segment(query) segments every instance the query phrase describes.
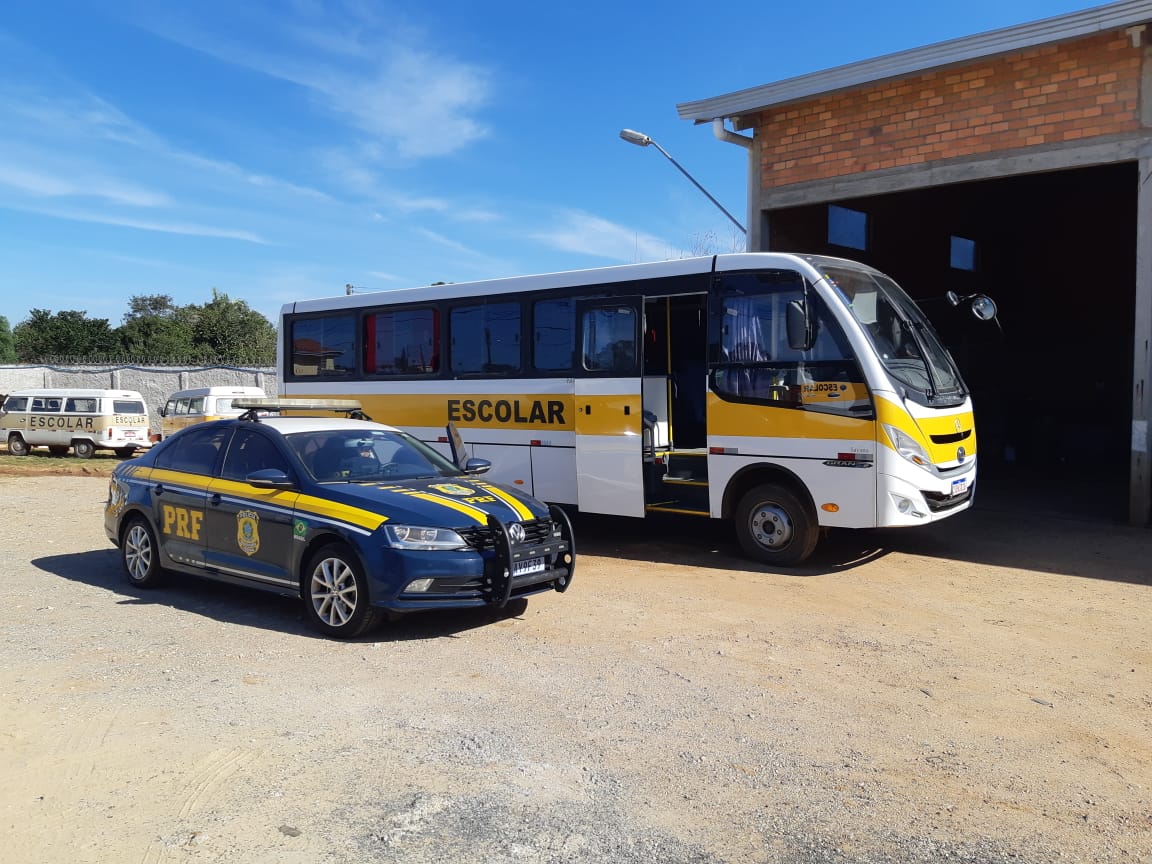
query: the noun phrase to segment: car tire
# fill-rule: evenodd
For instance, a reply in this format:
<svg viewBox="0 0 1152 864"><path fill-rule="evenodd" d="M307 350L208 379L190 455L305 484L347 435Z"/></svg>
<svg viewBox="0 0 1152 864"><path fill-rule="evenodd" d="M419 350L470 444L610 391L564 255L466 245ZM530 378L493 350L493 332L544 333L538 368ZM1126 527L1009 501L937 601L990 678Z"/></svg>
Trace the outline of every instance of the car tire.
<svg viewBox="0 0 1152 864"><path fill-rule="evenodd" d="M793 566L806 560L814 549L819 535L819 527L815 519L794 492L779 484L763 484L752 489L743 496L736 511L736 528L739 541L746 554L759 562L780 566Z"/></svg>
<svg viewBox="0 0 1152 864"><path fill-rule="evenodd" d="M25 456L29 455L30 449L22 437L18 434L13 434L8 438L7 445L8 451L10 455L19 456Z"/></svg>
<svg viewBox="0 0 1152 864"><path fill-rule="evenodd" d="M91 459L95 452L95 445L90 441L86 439L77 439L72 445L76 456L82 459Z"/></svg>
<svg viewBox="0 0 1152 864"><path fill-rule="evenodd" d="M135 587L145 589L156 587L164 581L166 574L159 562L159 549L153 529L145 519L139 516L133 516L126 522L121 535L120 550L122 563L129 583Z"/></svg>
<svg viewBox="0 0 1152 864"><path fill-rule="evenodd" d="M382 614L371 606L366 579L360 562L350 547L343 543L329 543L318 550L309 559L302 582L302 593L307 616L314 627L326 635L342 639L354 638L365 634L379 623Z"/></svg>

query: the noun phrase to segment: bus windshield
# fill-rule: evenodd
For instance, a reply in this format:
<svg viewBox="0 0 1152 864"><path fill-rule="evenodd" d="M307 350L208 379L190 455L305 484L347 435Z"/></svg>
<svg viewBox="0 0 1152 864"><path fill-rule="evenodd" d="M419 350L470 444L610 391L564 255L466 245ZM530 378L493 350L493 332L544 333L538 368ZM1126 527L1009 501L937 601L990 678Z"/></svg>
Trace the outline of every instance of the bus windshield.
<svg viewBox="0 0 1152 864"><path fill-rule="evenodd" d="M911 391L910 396L920 395L927 403L936 405L959 404L968 393L954 363L933 328L914 301L890 278L870 268L852 266L850 262L814 257L808 259L835 289L853 316L860 322L889 374Z"/></svg>

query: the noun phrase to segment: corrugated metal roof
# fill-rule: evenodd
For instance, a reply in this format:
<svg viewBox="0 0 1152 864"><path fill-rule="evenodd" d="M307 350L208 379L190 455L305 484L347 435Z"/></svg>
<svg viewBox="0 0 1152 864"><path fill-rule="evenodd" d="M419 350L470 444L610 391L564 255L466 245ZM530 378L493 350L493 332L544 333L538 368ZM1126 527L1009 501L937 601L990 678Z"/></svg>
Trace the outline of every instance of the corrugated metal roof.
<svg viewBox="0 0 1152 864"><path fill-rule="evenodd" d="M680 103L677 107L680 117L698 122L709 122L717 118L730 118L767 107L856 86L959 63L1142 24L1152 21L1152 0L1126 0L1073 13L916 48L702 100Z"/></svg>

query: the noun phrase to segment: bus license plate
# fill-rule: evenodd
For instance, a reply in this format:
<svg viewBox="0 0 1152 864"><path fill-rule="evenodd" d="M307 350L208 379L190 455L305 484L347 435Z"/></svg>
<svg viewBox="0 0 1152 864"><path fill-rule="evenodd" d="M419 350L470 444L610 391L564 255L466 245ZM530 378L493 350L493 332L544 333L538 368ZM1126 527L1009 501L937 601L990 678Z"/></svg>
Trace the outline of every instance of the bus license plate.
<svg viewBox="0 0 1152 864"><path fill-rule="evenodd" d="M954 497L967 492L970 484L970 478L962 478L952 482L951 487L951 495Z"/></svg>
<svg viewBox="0 0 1152 864"><path fill-rule="evenodd" d="M512 572L513 576L523 575L533 573L540 572L545 569L544 557L538 557L513 563Z"/></svg>

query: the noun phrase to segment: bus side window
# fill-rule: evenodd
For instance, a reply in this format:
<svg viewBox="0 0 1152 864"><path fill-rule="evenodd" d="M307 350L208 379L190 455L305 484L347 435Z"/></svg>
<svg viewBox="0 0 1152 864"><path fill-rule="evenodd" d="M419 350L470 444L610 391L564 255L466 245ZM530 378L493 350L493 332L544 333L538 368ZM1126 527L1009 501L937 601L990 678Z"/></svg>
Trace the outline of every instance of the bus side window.
<svg viewBox="0 0 1152 864"><path fill-rule="evenodd" d="M635 309L625 306L602 306L585 311L583 326L583 364L586 371L623 375L636 374L637 348L636 342L637 326Z"/></svg>
<svg viewBox="0 0 1152 864"><path fill-rule="evenodd" d="M521 368L520 349L521 317L520 305L517 301L454 307L450 314L450 368L453 374L518 372Z"/></svg>
<svg viewBox="0 0 1152 864"><path fill-rule="evenodd" d="M576 302L574 298L560 298L562 299L537 301L533 306L533 366L535 370L545 372L564 372L574 369L575 335L575 314Z"/></svg>
<svg viewBox="0 0 1152 864"><path fill-rule="evenodd" d="M808 351L789 347L786 330L786 309L789 302L803 298L803 287L798 273L790 280L782 274L726 276L716 306L716 357L712 378L713 387L719 395L739 401L759 402L768 405L858 416L867 409L855 392L864 385L863 375L840 329L814 292L808 292L808 302L816 320L816 341Z"/></svg>
<svg viewBox="0 0 1152 864"><path fill-rule="evenodd" d="M292 320L290 327L291 367L293 376L320 377L348 376L356 372L356 316L351 313L336 313L314 318Z"/></svg>
<svg viewBox="0 0 1152 864"><path fill-rule="evenodd" d="M366 315L364 321L364 370L367 374L396 376L407 375L425 375L439 372L440 313L435 307L393 310L379 310Z"/></svg>

